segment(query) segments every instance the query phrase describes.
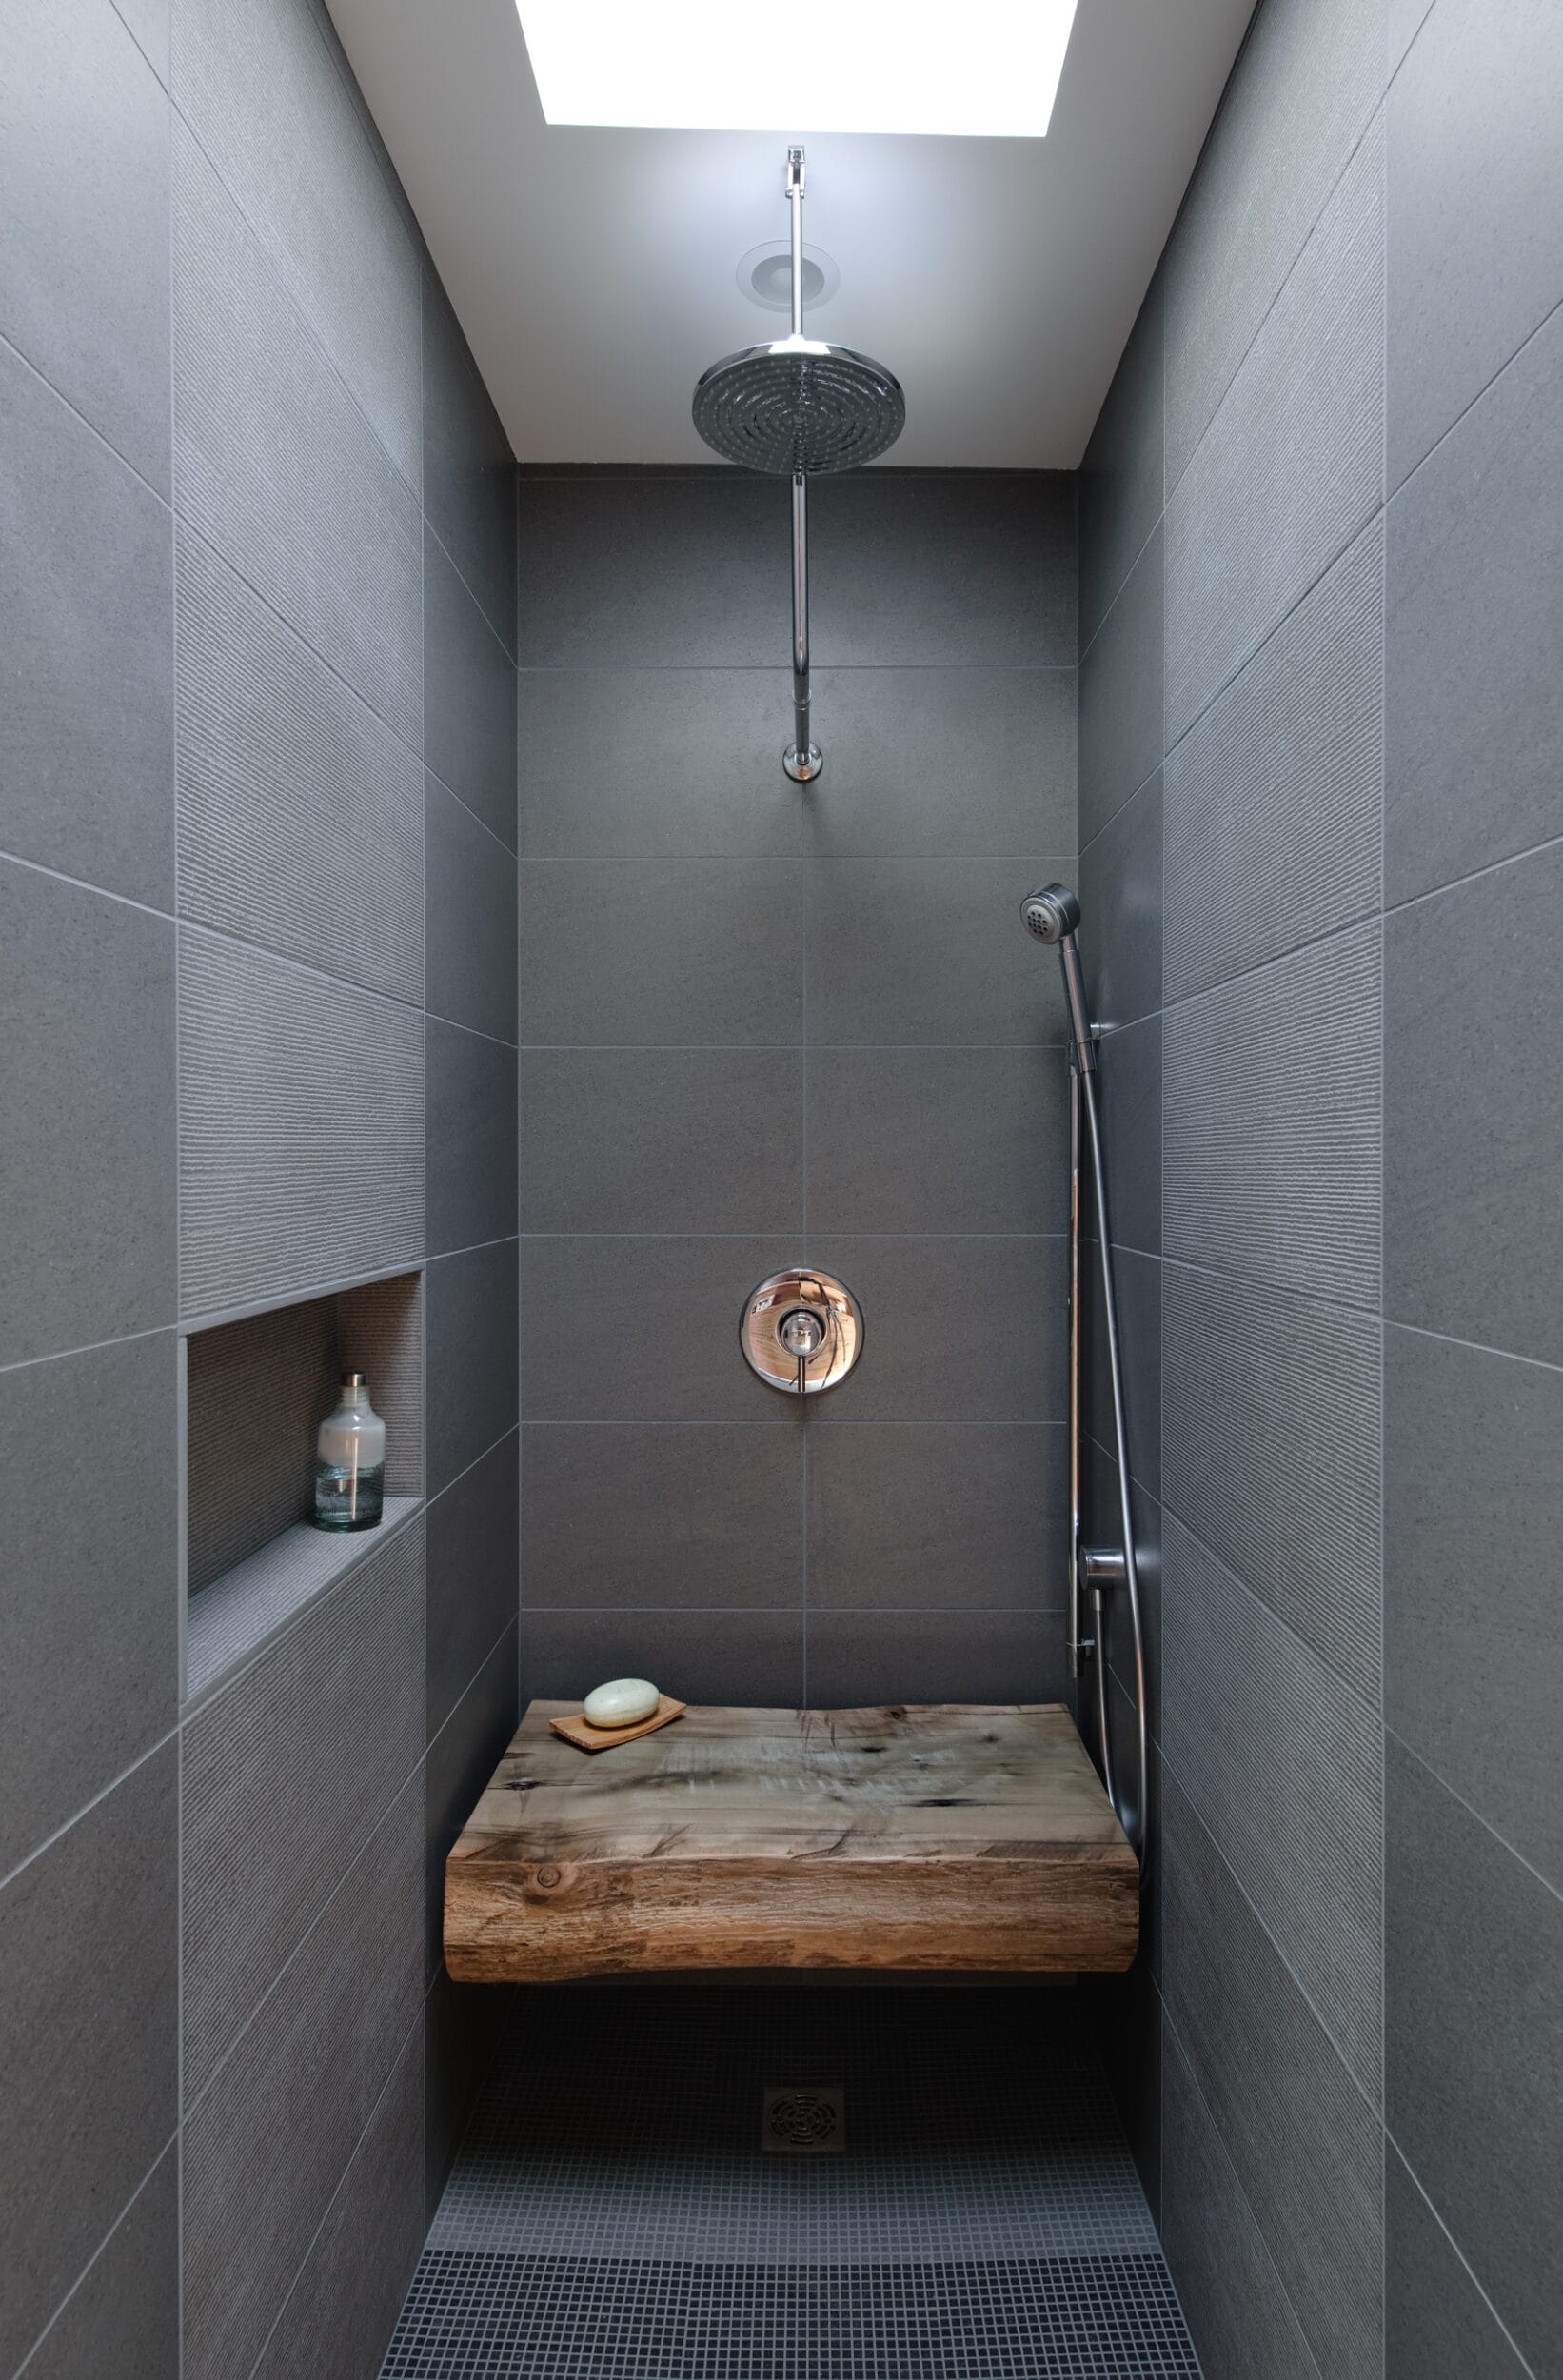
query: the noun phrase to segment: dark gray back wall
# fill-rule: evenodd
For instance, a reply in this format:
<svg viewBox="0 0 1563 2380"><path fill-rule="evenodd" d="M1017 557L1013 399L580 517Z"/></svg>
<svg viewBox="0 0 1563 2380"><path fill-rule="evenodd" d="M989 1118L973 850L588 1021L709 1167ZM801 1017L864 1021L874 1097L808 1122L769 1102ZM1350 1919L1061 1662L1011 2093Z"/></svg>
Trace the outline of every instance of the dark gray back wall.
<svg viewBox="0 0 1563 2380"><path fill-rule="evenodd" d="M498 2002L449 1987L439 1962L438 1881L444 1849L511 1723L515 1697L514 476L511 459L323 11L306 0L25 0L6 11L0 259L0 892L8 1153L0 1221L0 1419L6 1441L6 1614L0 1693L0 2083L9 2144L0 2210L0 2371L370 2375L377 2370ZM198 1708L181 1709L179 1335L218 1313L307 1299L389 1270L424 1272L425 1333L397 1458L427 1501Z"/></svg>
<svg viewBox="0 0 1563 2380"><path fill-rule="evenodd" d="M717 468L703 473L523 472L521 505L521 921L524 1513L522 1676L526 1693L571 1695L616 1672L643 1670L681 1696L777 1704L1033 1696L1061 1691L1063 1076L1055 964L1019 929L1018 901L1039 874L1072 871L1075 812L1075 525L1069 478L867 472L811 493L817 726L826 766L815 786L792 785L780 765L790 724L788 509L785 485ZM750 1378L737 1345L742 1300L766 1273L806 1257L845 1279L866 1312L865 1355L846 1384L804 1412Z"/></svg>
<svg viewBox="0 0 1563 2380"><path fill-rule="evenodd" d="M1124 1030L1103 1056L1125 1260L1144 1284L1134 1351L1142 1423L1132 1454L1162 1574L1157 1718L1160 1820L1146 1968L1111 2009L1121 2089L1207 2372L1442 2379L1553 2369L1563 2335L1555 2235L1563 2073L1554 1718L1563 1653L1554 1595L1562 1335L1555 1289L1563 1168L1555 1079L1559 799L1555 522L1563 490L1556 392L1563 207L1552 133L1563 89L1563 37L1540 0L1495 14L1465 0L1373 8L1265 0L1086 457L1081 482L1080 871L1101 1006Z"/></svg>

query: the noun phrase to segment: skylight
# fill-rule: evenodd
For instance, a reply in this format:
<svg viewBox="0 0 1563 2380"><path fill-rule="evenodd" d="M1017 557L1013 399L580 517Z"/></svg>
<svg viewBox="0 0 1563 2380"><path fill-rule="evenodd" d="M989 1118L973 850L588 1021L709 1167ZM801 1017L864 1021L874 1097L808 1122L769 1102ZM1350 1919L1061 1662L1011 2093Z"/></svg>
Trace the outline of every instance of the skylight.
<svg viewBox="0 0 1563 2380"><path fill-rule="evenodd" d="M817 132L1041 137L1048 130L1077 0L910 0L897 8L881 0L795 0L781 10L698 0L517 0L545 120L550 124Z"/></svg>

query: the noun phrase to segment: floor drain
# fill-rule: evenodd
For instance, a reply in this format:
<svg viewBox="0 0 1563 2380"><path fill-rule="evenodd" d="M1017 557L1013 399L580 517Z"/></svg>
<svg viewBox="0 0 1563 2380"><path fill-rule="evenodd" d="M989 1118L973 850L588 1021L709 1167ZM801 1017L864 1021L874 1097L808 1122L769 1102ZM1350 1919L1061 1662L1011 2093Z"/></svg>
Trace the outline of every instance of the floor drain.
<svg viewBox="0 0 1563 2380"><path fill-rule="evenodd" d="M768 2086L763 2089L761 2147L767 2151L808 2153L844 2150L844 2090L839 2086Z"/></svg>

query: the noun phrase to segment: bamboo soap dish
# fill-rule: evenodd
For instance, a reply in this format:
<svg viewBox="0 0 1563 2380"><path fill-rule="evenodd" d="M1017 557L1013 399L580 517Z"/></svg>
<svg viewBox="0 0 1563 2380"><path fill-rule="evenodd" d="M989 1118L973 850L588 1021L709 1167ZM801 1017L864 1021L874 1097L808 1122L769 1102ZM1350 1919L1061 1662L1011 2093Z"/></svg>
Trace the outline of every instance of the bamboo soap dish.
<svg viewBox="0 0 1563 2380"><path fill-rule="evenodd" d="M581 1713L566 1716L552 1716L548 1722L552 1730L567 1741L585 1752L594 1754L636 1739L663 1728L683 1715L688 1705L662 1694L656 1711L644 1719L623 1727L610 1729L592 1726Z"/></svg>

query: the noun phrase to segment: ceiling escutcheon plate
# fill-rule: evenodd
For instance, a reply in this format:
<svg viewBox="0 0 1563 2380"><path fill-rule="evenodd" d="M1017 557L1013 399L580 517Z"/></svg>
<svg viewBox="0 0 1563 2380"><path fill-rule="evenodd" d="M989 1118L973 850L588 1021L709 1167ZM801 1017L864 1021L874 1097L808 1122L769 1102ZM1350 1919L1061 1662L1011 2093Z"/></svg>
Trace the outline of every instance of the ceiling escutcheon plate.
<svg viewBox="0 0 1563 2380"><path fill-rule="evenodd" d="M811 1268L801 1267L781 1271L760 1283L745 1301L739 1331L744 1359L761 1380L783 1393L812 1396L834 1387L846 1378L860 1357L863 1340L863 1319L856 1299L841 1280Z"/></svg>

